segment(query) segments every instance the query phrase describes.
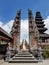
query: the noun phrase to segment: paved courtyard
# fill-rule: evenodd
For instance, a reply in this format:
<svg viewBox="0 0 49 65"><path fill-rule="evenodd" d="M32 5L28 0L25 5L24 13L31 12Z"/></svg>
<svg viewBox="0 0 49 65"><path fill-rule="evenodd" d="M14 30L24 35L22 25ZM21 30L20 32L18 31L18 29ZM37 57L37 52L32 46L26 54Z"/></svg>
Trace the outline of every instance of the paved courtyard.
<svg viewBox="0 0 49 65"><path fill-rule="evenodd" d="M5 62L2 60L0 60L0 65L49 65L49 60L43 60L42 62L34 63L11 63Z"/></svg>

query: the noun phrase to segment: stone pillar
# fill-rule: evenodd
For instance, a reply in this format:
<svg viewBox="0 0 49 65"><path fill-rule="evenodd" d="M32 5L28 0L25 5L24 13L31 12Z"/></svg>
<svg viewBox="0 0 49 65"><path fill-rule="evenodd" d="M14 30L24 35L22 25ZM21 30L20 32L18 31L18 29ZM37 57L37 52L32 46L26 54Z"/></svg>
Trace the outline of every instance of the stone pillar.
<svg viewBox="0 0 49 65"><path fill-rule="evenodd" d="M15 48L17 46L16 41L17 43L16 34L17 33L14 33L13 37L13 41Z"/></svg>

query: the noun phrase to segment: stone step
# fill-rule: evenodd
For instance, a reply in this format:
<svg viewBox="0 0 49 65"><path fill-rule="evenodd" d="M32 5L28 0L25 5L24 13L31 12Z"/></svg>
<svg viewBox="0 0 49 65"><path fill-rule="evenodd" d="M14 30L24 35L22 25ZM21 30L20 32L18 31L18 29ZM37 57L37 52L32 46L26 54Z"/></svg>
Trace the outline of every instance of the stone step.
<svg viewBox="0 0 49 65"><path fill-rule="evenodd" d="M17 54L20 55L31 55L29 54L24 53L22 54Z"/></svg>
<svg viewBox="0 0 49 65"><path fill-rule="evenodd" d="M33 56L27 55L17 55L14 57L31 57Z"/></svg>
<svg viewBox="0 0 49 65"><path fill-rule="evenodd" d="M12 58L36 58L34 57L15 57L15 56Z"/></svg>
<svg viewBox="0 0 49 65"><path fill-rule="evenodd" d="M23 51L19 51L18 54L21 53L19 54L23 53L22 54L24 53L29 54L31 53L27 51L21 52Z"/></svg>
<svg viewBox="0 0 49 65"><path fill-rule="evenodd" d="M32 57L14 57L11 59L16 60L34 60L36 58Z"/></svg>
<svg viewBox="0 0 49 65"><path fill-rule="evenodd" d="M34 58L14 58L11 60L34 60Z"/></svg>
<svg viewBox="0 0 49 65"><path fill-rule="evenodd" d="M29 55L31 53L18 53L18 55L22 54Z"/></svg>
<svg viewBox="0 0 49 65"><path fill-rule="evenodd" d="M17 53L20 54L31 54L29 53Z"/></svg>
<svg viewBox="0 0 49 65"><path fill-rule="evenodd" d="M34 59L36 60L10 60L9 63L38 63L38 60Z"/></svg>
<svg viewBox="0 0 49 65"><path fill-rule="evenodd" d="M28 55L17 55L19 54L15 55L15 57L32 57L32 54Z"/></svg>
<svg viewBox="0 0 49 65"><path fill-rule="evenodd" d="M23 53L29 54L31 52L26 51L22 52L23 51L19 51L18 54L20 53L24 54Z"/></svg>
<svg viewBox="0 0 49 65"><path fill-rule="evenodd" d="M24 54L22 53L20 54L20 53L16 55L22 55ZM24 55L29 55L31 54L27 54L25 52Z"/></svg>
<svg viewBox="0 0 49 65"><path fill-rule="evenodd" d="M23 52L19 51L18 54L17 54L8 61L11 63L31 63L32 62L37 63L39 61L37 60L36 60L34 56L27 51L28 52Z"/></svg>

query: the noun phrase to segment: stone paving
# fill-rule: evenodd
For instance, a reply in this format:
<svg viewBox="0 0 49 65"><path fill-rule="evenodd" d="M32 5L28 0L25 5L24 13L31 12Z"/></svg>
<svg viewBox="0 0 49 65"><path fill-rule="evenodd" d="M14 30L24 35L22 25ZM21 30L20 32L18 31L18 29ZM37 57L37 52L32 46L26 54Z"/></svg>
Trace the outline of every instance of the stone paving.
<svg viewBox="0 0 49 65"><path fill-rule="evenodd" d="M4 60L0 60L0 65L5 62L4 61Z"/></svg>
<svg viewBox="0 0 49 65"><path fill-rule="evenodd" d="M43 60L42 62L34 63L11 63L5 62L2 60L0 60L0 65L49 65L49 60Z"/></svg>

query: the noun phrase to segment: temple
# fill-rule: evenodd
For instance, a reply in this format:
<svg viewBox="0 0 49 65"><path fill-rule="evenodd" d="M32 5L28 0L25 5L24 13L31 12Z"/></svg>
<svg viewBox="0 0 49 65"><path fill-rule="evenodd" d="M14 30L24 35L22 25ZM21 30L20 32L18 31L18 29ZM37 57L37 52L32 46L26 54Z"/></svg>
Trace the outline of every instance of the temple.
<svg viewBox="0 0 49 65"><path fill-rule="evenodd" d="M28 16L29 30L29 36L28 34L29 38L29 45L26 39L25 41L23 38L22 43L21 45L20 42L20 33L21 19L21 10L17 11L16 16L13 23L10 33L11 34L9 34L0 27L0 54L4 54L5 55L8 43L10 42L12 46L12 50L13 52L13 48L15 52L14 54L14 58L13 56L9 61L10 62L38 62L38 61L35 57L33 53L33 51L37 50L39 45L40 45L42 50L44 49L45 52L45 48L47 50L48 49L49 51L49 34L45 33L45 32L47 29L45 26L43 19L40 12L38 12L40 11L36 12L36 14L35 18L33 17L32 10L28 9ZM12 54L12 52L10 53Z"/></svg>

